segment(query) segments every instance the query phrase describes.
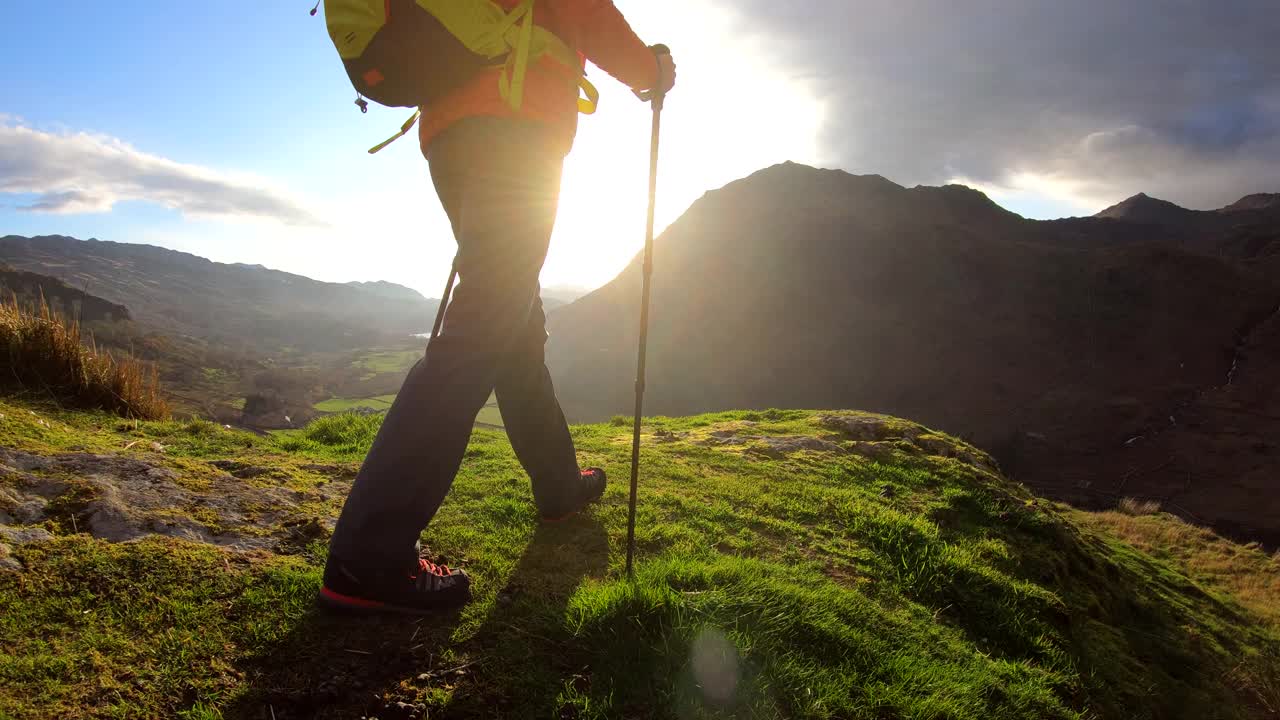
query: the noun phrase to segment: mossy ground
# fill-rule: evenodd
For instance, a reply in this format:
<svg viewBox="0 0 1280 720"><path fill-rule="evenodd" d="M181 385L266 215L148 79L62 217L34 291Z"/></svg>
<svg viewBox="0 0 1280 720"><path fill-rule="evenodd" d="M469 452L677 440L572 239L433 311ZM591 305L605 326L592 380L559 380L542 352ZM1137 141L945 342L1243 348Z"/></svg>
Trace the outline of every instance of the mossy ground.
<svg viewBox="0 0 1280 720"><path fill-rule="evenodd" d="M1255 585L1207 571L1209 551L1162 550L1160 532L1122 532L1114 520L1051 505L971 461L975 453L936 433L914 442L896 434L911 424L890 420L874 454L801 451L775 458L751 442L723 444L715 436L835 438L813 412L771 411L647 420L638 523L639 570L633 582L623 578L629 426L615 423L573 428L583 462L608 468L614 480L601 505L565 526L539 527L524 474L500 431L477 430L450 498L422 538L436 558L466 567L474 579L475 600L462 610L425 619L333 619L312 608L325 552L323 538L284 553L236 553L167 538L113 546L51 521L55 540L15 549L26 570L0 574L0 717L182 717L187 718L430 717L1261 718L1279 708L1280 628L1274 596L1239 591L1243 585L1264 587L1280 566L1265 554L1204 535L1178 535L1183 541L1228 548ZM300 433L262 438L204 423L144 423L0 401L0 444L42 454L77 450L146 455L197 484L214 459L277 468L278 474L246 481L309 484L321 472L350 476L376 430L378 418L328 417ZM1178 521L1159 516L1139 519L1157 529Z"/></svg>

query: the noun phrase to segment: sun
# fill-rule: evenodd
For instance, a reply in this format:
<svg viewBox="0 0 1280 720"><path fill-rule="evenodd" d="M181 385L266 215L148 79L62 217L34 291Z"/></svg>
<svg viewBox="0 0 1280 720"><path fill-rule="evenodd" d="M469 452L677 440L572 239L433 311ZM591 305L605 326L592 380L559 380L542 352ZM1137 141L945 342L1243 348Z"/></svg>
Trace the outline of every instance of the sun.
<svg viewBox="0 0 1280 720"><path fill-rule="evenodd" d="M805 81L787 76L759 42L736 31L741 26L728 10L655 3L652 7L637 4L625 10L642 37L662 37L673 47L679 68L679 84L669 98L662 119L659 184L656 216L658 233L705 193L760 169L787 160L819 164L818 139L824 116L824 105ZM544 285L569 284L597 287L611 280L643 247L647 203L651 122L650 109L594 68L591 75L602 90L601 110L594 116L582 117L575 147L566 162L557 226L543 274Z"/></svg>

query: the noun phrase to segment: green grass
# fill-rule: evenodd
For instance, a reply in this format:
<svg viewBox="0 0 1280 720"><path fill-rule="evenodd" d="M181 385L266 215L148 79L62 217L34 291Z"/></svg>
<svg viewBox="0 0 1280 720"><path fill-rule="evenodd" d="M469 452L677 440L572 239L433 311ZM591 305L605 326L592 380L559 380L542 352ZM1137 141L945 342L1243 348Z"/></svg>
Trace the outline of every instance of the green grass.
<svg viewBox="0 0 1280 720"><path fill-rule="evenodd" d="M314 404L314 408L322 412L333 413L349 412L360 409L383 410L388 409L395 398L395 394L363 398L334 398Z"/></svg>
<svg viewBox="0 0 1280 720"><path fill-rule="evenodd" d="M477 417L477 422L489 425L503 427L503 421L501 413L499 409L496 405L486 405L480 412Z"/></svg>
<svg viewBox="0 0 1280 720"><path fill-rule="evenodd" d="M1280 673L1280 622L1261 594L1240 602L1231 586L1200 579L1179 559L1141 549L1106 522L1088 522L975 465L923 452L907 439L884 438L881 459L805 452L772 460L755 445L711 445L710 432L738 429L755 436L829 435L809 412L770 411L647 420L638 523L639 573L631 582L623 574L629 426L608 424L573 428L582 463L607 467L615 479L599 507L564 526L539 527L527 482L502 432L477 429L451 494L422 539L436 558L465 566L474 578L475 600L463 609L424 620L330 618L312 610L324 555L322 540L289 555L240 555L169 539L114 546L74 534L15 551L28 570L0 575L0 717L410 717L396 703L422 707L431 717L680 718L1264 718ZM123 432L102 415L21 414L22 405L0 403L0 444L49 452L67 448L74 438L87 447L119 447L119 436L165 438L175 449L154 459L180 468L209 457L297 468L321 461L353 468L376 432L380 417L333 416L286 436L265 438L176 423L137 423ZM1278 567L1259 551L1241 547L1238 567L1263 575ZM1154 515L1137 519L1145 524L1177 521Z"/></svg>

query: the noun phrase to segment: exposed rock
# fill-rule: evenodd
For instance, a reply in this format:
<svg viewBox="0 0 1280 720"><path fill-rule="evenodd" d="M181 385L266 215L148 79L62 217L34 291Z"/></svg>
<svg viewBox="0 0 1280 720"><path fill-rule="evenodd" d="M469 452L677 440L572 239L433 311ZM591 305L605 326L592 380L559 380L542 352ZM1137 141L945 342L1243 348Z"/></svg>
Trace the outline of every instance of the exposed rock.
<svg viewBox="0 0 1280 720"><path fill-rule="evenodd" d="M0 525L0 541L12 545L21 545L48 540L53 537L46 529L39 527L19 527Z"/></svg>
<svg viewBox="0 0 1280 720"><path fill-rule="evenodd" d="M875 461L886 461L892 458L895 449L890 445L885 443L862 441L855 441L847 444L847 452L865 457Z"/></svg>
<svg viewBox="0 0 1280 720"><path fill-rule="evenodd" d="M236 549L275 549L300 546L300 535L310 538L331 530L332 520L309 518L298 509L301 502L327 501L343 490L328 484L321 490L305 492L281 487L253 487L231 477L216 478L207 488L196 490L178 484L179 477L174 471L138 459L110 455L66 454L43 457L0 447L0 470L11 479L1 500L6 515L25 526L45 520L49 503L58 498L80 523L80 529L102 539L115 542L128 541L154 534L183 538ZM45 477L34 473L52 473L57 478Z"/></svg>
<svg viewBox="0 0 1280 720"><path fill-rule="evenodd" d="M917 427L899 428L882 418L864 415L827 415L819 418L819 425L824 428L839 432L847 439L868 441L904 437L912 440L922 432L922 428Z"/></svg>
<svg viewBox="0 0 1280 720"><path fill-rule="evenodd" d="M775 459L779 459L801 451L842 453L847 450L837 442L809 436L777 436L743 435L738 432L747 428L730 428L712 431L700 444L712 446L747 446L748 452Z"/></svg>
<svg viewBox="0 0 1280 720"><path fill-rule="evenodd" d="M750 451L777 459L782 458L802 450L837 453L843 452L844 448L834 442L806 436L784 436L782 437L762 437L746 438L755 442Z"/></svg>
<svg viewBox="0 0 1280 720"><path fill-rule="evenodd" d="M19 561L11 556L11 550L9 546L0 542L0 572L5 571L20 571L24 568Z"/></svg>
<svg viewBox="0 0 1280 720"><path fill-rule="evenodd" d="M828 415L819 418L819 424L827 429L839 431L840 435L823 438L810 436L768 436L739 434L745 428L735 427L713 430L699 444L711 446L747 446L747 452L778 460L800 451L858 455L880 462L891 460L896 452L952 458L973 466L994 472L998 469L989 456L963 443L930 434L922 426L894 423L874 416L858 415Z"/></svg>

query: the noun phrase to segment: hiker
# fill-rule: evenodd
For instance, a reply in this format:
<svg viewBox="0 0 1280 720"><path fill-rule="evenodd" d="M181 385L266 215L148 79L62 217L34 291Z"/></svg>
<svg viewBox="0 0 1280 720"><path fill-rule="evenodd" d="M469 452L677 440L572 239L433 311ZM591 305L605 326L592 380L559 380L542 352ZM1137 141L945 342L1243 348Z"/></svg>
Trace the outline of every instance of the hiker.
<svg viewBox="0 0 1280 720"><path fill-rule="evenodd" d="M670 90L677 76L671 56L646 47L610 0L542 0L534 5L534 22L578 51L575 68L547 55L530 60L523 82L523 101L516 111L500 91L501 66L487 69L424 110L419 133L435 189L451 223L456 241L459 284L447 306L441 333L410 372L387 415L351 489L333 535L320 600L326 606L350 609L418 612L463 604L471 597L466 573L418 558L417 539L443 501L460 466L478 412L495 391L514 453L531 479L534 502L543 522L563 521L602 496L607 481L603 468L581 469L544 360L545 329L539 279L556 216L562 165L575 137L583 56L639 93ZM509 10L521 0L494 0Z"/></svg>

